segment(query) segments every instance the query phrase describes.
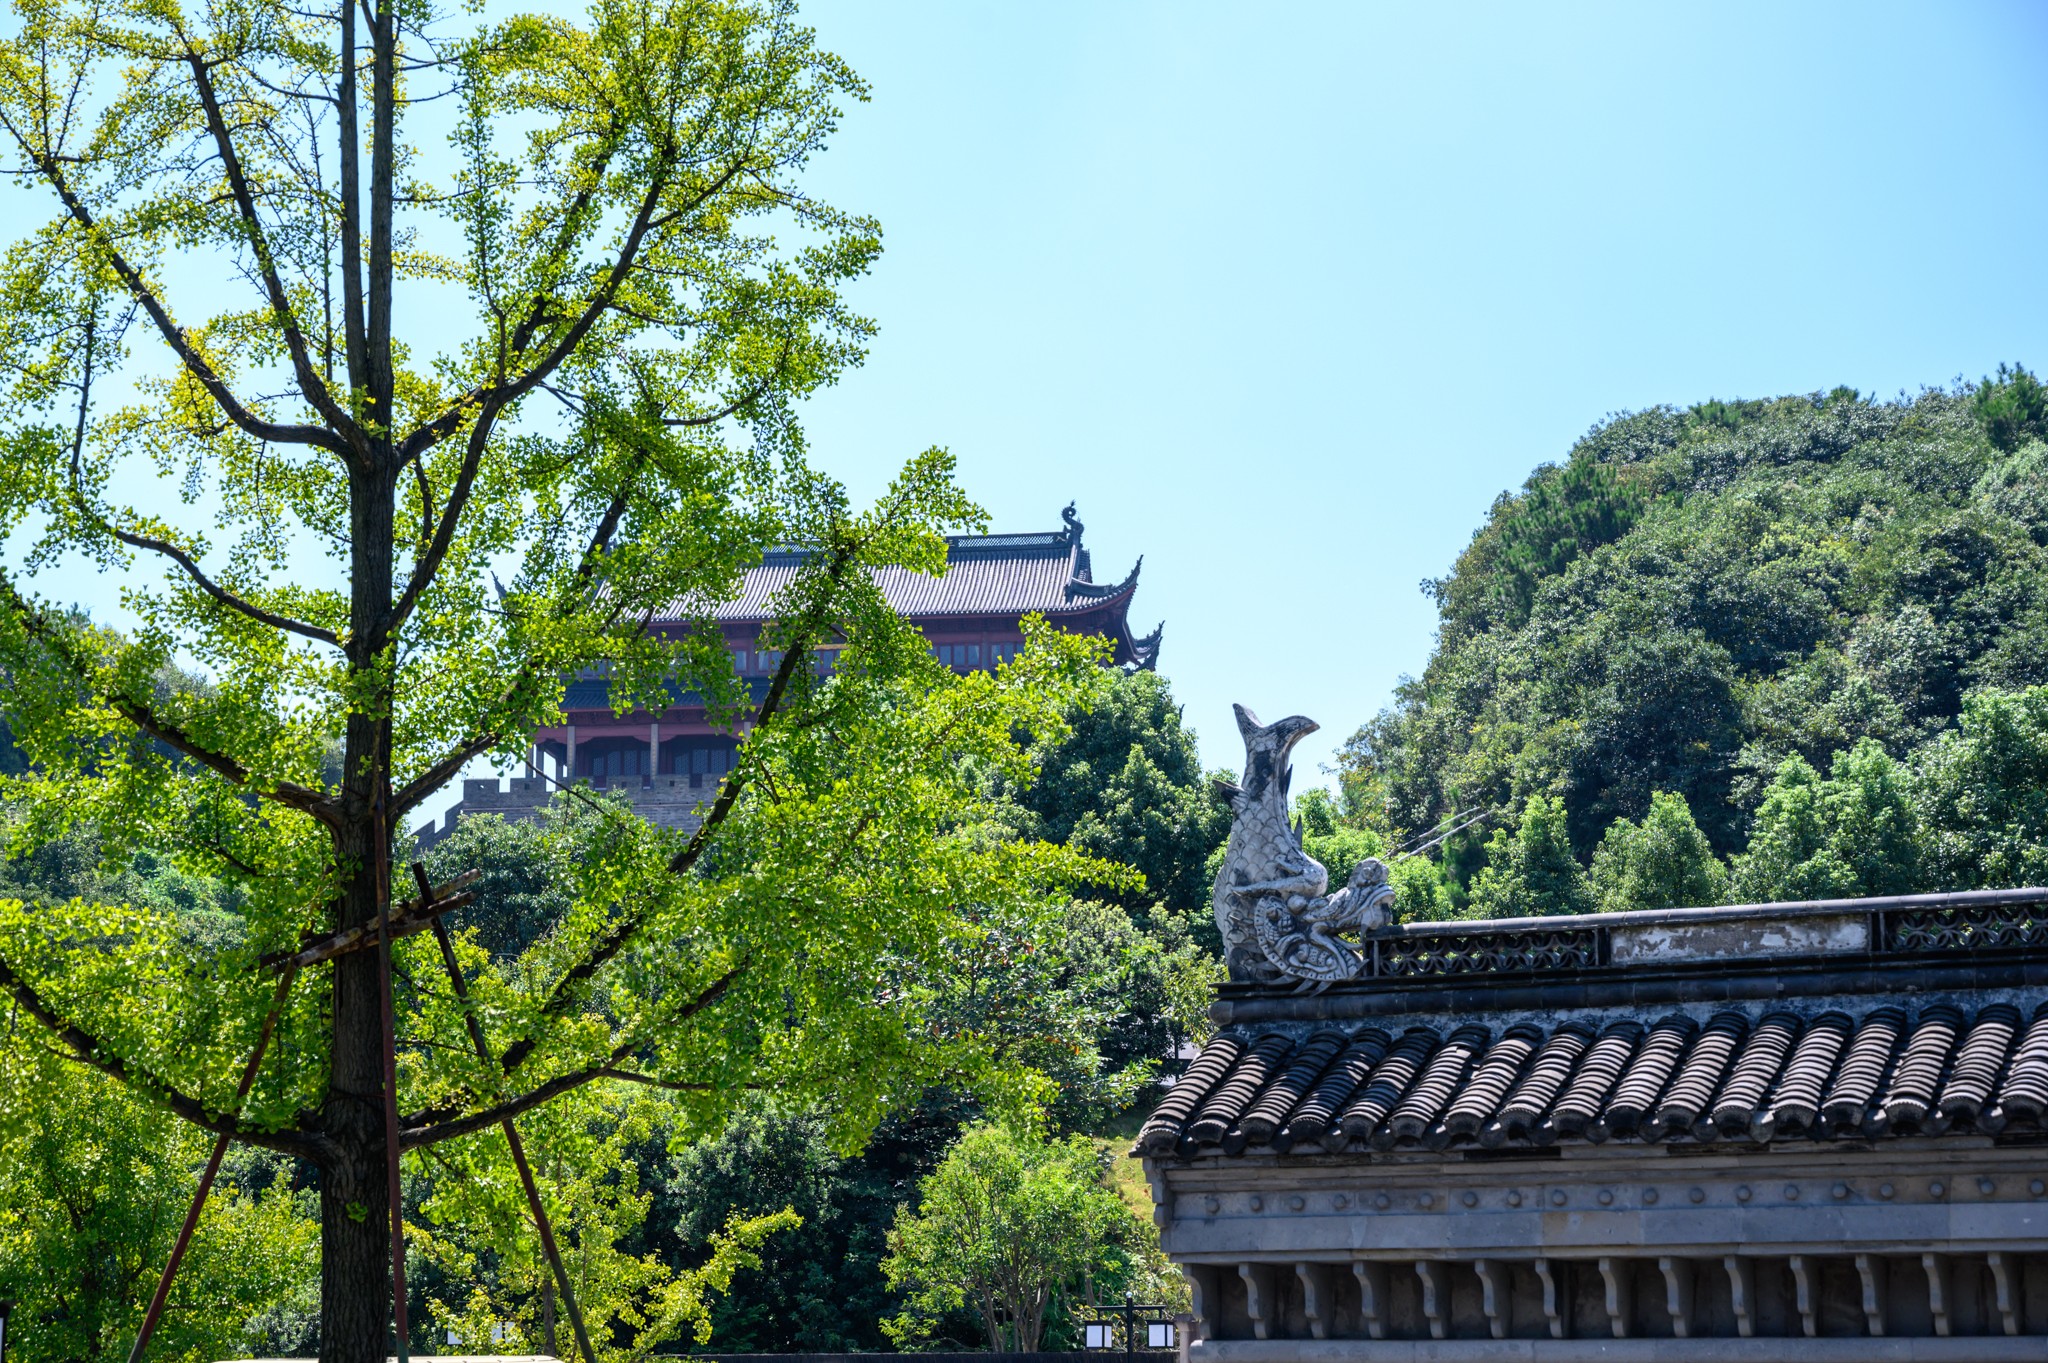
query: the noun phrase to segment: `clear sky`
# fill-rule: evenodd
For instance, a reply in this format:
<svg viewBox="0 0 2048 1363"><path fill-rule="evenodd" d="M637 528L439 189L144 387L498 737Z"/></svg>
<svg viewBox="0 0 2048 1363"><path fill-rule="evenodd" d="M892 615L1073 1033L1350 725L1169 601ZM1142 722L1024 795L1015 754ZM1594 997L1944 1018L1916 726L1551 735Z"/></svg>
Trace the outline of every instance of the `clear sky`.
<svg viewBox="0 0 2048 1363"><path fill-rule="evenodd" d="M1417 583L1445 572L1495 498L1612 411L1851 386L1885 395L1980 376L2001 360L2048 365L2047 7L2038 5L1462 6L823 2L808 9L822 39L873 83L816 172L827 197L882 218L887 253L856 298L883 327L868 364L812 406L813 450L857 490L871 493L908 451L945 444L1000 530L1056 528L1060 505L1077 498L1099 577L1146 556L1134 624L1167 623L1162 661L1213 766L1241 761L1228 704L1315 717L1324 731L1301 747L1301 780L1427 660L1435 618Z"/></svg>
<svg viewBox="0 0 2048 1363"><path fill-rule="evenodd" d="M813 172L827 199L882 219L887 254L853 296L882 326L868 363L810 406L814 458L868 498L914 450L947 445L999 531L1051 529L1075 499L1100 578L1146 557L1134 624L1166 623L1162 661L1213 766L1241 761L1228 705L1313 716L1324 731L1299 749L1303 780L1426 661L1435 620L1418 582L1444 573L1494 500L1612 411L1850 386L1884 395L1981 376L2002 360L2047 366L2048 4L1534 6L815 0L809 20L874 86ZM58 592L116 620L115 581L79 571Z"/></svg>

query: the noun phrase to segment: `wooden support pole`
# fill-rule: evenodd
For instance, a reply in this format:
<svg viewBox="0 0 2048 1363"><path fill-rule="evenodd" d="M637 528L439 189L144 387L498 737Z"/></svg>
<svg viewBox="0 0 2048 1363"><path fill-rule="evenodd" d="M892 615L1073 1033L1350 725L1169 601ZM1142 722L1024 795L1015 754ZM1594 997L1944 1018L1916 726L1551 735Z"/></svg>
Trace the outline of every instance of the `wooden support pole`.
<svg viewBox="0 0 2048 1363"><path fill-rule="evenodd" d="M380 925L373 923L304 941L298 951L269 953L259 958L259 966L278 971L301 968L376 945L380 935ZM466 889L480 877L480 872L470 871L427 893L419 900L409 900L397 906L391 917L391 934L395 939L425 929L433 918L472 902L475 896Z"/></svg>
<svg viewBox="0 0 2048 1363"><path fill-rule="evenodd" d="M396 1022L394 1000L390 889L389 843L385 804L386 794L381 788L377 796L378 848L377 878L379 990L384 1091L384 1121L390 1229L392 1313L397 1363L410 1363L403 1230L400 1131L395 1053Z"/></svg>
<svg viewBox="0 0 2048 1363"><path fill-rule="evenodd" d="M514 1121L508 1117L500 1122L533 1214L537 1231L585 1363L597 1363L580 1309L568 1278L546 1212ZM453 990L462 1009L465 1023L477 1057L488 1068L494 1064L482 1028L469 1004L468 992L444 921L436 915L431 924ZM425 869L416 862L413 868L416 879L425 887Z"/></svg>
<svg viewBox="0 0 2048 1363"><path fill-rule="evenodd" d="M188 1247L230 1141L230 1135L223 1133L218 1136L168 1260L163 1270L129 1356L129 1363L139 1363L167 1302L168 1294ZM279 980L271 1005L261 1026L257 1042L241 1076L236 1095L236 1112L251 1090L262 1060L296 974L296 970L287 970Z"/></svg>

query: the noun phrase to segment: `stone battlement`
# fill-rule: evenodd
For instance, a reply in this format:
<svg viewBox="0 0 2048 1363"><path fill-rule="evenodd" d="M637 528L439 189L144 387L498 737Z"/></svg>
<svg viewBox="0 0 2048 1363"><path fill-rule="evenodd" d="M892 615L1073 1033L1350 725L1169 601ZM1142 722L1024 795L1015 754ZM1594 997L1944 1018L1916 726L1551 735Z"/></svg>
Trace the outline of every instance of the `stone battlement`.
<svg viewBox="0 0 2048 1363"><path fill-rule="evenodd" d="M426 823L415 832L418 849L425 851L453 831L460 819L477 814L496 814L512 822L534 818L560 788L555 782L537 777L517 777L502 781L496 778L467 779L463 783L462 799L448 810L441 824ZM717 779L699 775L663 775L651 777L614 778L603 784L581 783L596 791L623 793L634 809L647 823L692 833L701 821L700 808L716 796Z"/></svg>

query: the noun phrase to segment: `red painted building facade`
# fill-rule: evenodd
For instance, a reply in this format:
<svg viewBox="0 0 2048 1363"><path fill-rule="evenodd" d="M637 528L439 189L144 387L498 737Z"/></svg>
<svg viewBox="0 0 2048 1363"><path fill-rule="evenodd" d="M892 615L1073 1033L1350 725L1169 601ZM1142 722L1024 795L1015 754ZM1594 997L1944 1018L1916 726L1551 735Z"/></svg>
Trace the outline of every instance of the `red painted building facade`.
<svg viewBox="0 0 2048 1363"><path fill-rule="evenodd" d="M947 570L935 576L894 569L882 570L878 581L888 602L922 631L939 660L959 672L992 669L1023 646L1022 618L1037 613L1062 630L1109 639L1115 666L1148 669L1155 666L1163 625L1142 636L1133 633L1127 616L1138 584L1138 565L1115 583L1098 583L1071 504L1057 532L949 537ZM421 838L430 843L464 813L490 811L517 818L538 808L561 782L624 789L650 820L675 827L693 823L696 804L730 767L738 740L734 727L708 720L701 698L683 693L662 713L613 714L604 679L586 675L567 684L563 724L537 732L532 761L541 775L514 779L503 792L496 780L466 781L463 802L450 811L444 829L423 828ZM704 613L717 623L741 675L759 698L782 658L761 646L760 633L772 621L771 606L804 562L804 550L777 550L747 573L736 596ZM681 614L652 622L655 629L682 630L693 622Z"/></svg>

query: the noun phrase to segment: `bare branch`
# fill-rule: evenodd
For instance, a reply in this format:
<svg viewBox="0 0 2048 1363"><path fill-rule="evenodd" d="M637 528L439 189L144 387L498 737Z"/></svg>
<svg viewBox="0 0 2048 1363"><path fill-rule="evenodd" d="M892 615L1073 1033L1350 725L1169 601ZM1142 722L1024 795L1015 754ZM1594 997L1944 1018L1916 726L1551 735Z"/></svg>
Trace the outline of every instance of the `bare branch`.
<svg viewBox="0 0 2048 1363"><path fill-rule="evenodd" d="M663 425L669 427L700 427L713 425L731 416L743 407L761 397L771 385L771 379L764 378L746 395L732 402L717 412L708 415L686 418L662 418Z"/></svg>
<svg viewBox="0 0 2048 1363"><path fill-rule="evenodd" d="M600 1077L624 1081L679 1092L711 1091L716 1086L702 1081L682 1081L666 1080L632 1071L609 1068L602 1071ZM760 1087L756 1085L740 1086L750 1090Z"/></svg>
<svg viewBox="0 0 2048 1363"><path fill-rule="evenodd" d="M237 427L255 438L282 444L313 446L347 457L349 447L331 431L315 425L269 422L246 407L232 392L173 319L137 269L101 229L87 206L73 191L55 156L38 152L2 112L0 122L13 135L33 165L57 193L70 216L106 254L107 259L131 295L152 320L162 338L186 369Z"/></svg>
<svg viewBox="0 0 2048 1363"><path fill-rule="evenodd" d="M461 468L448 496L432 538L416 563L400 598L382 622L378 636L372 642L372 649L379 649L402 626L438 572L468 502L498 409L497 404L487 400L473 422ZM424 460L424 450L406 455L418 463Z"/></svg>
<svg viewBox="0 0 2048 1363"><path fill-rule="evenodd" d="M614 1047L605 1063L554 1078L526 1093L465 1116L436 1121L439 1110L423 1113L411 1119L400 1140L402 1148L414 1149L470 1134L516 1116L595 1080L610 1077L627 1077L615 1073L615 1065L646 1043L631 1040ZM749 962L744 958L667 1019L666 1026L678 1024L718 1002L745 971ZM508 1073L515 1067L508 1053L502 1068Z"/></svg>
<svg viewBox="0 0 2048 1363"><path fill-rule="evenodd" d="M224 119L206 63L198 52L188 49L186 57L225 174L241 218L276 321L286 341L300 388L308 401L360 456L368 453L364 434L351 416L336 403L313 366L311 355L278 273L242 164Z"/></svg>
<svg viewBox="0 0 2048 1363"><path fill-rule="evenodd" d="M138 729L234 783L281 804L298 810L330 826L337 826L340 819L339 809L327 795L297 783L282 781L259 786L250 772L240 763L197 742L179 726L156 715L151 707L127 697L107 697L107 703Z"/></svg>
<svg viewBox="0 0 2048 1363"><path fill-rule="evenodd" d="M99 698L139 730L239 786L335 827L341 815L335 802L321 792L288 780L260 785L249 770L234 759L199 742L177 724L157 714L152 704L131 696L103 694ZM52 625L43 611L24 598L9 578L0 573L0 601L21 618L24 630L48 646L82 685L88 683L93 670L77 652L65 628Z"/></svg>
<svg viewBox="0 0 2048 1363"><path fill-rule="evenodd" d="M105 531L124 544L158 553L176 562L199 587L216 600L250 619L262 624L323 643L339 646L342 641L334 631L273 612L248 601L213 581L187 552L172 542L123 530L96 516Z"/></svg>

